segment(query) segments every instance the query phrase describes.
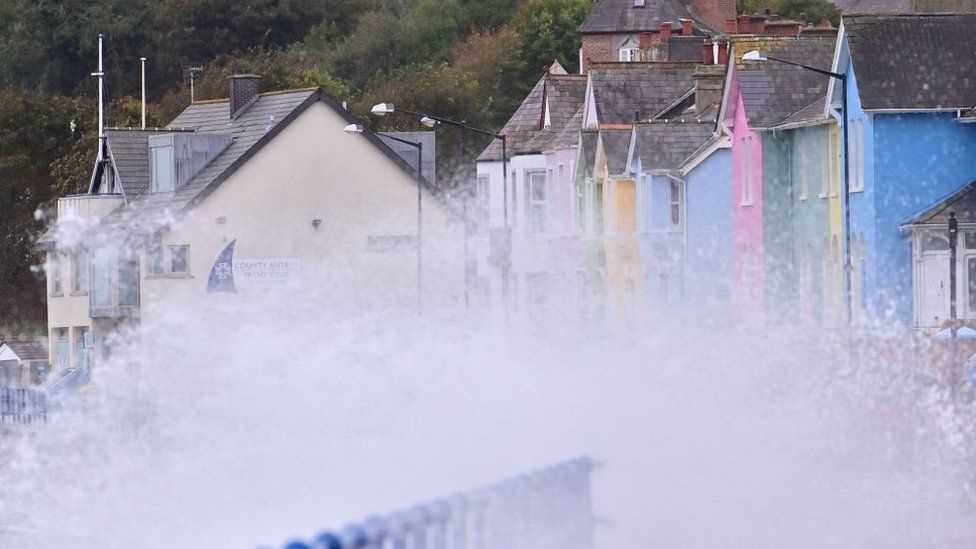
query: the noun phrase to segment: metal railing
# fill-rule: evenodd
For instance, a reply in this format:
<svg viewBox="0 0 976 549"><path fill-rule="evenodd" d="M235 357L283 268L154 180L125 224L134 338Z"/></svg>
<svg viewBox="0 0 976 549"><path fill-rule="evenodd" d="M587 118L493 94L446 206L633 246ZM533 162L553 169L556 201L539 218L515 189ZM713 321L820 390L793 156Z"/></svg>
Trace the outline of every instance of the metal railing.
<svg viewBox="0 0 976 549"><path fill-rule="evenodd" d="M0 387L0 424L11 423L25 424L40 423L46 423L48 409L46 395L39 391L23 388Z"/></svg>
<svg viewBox="0 0 976 549"><path fill-rule="evenodd" d="M285 544L285 549L486 549L504 548L557 549L590 549L592 541L590 478L593 463L587 456L572 460L500 482L485 488L422 504L383 516L370 517L361 522L351 524L340 530L327 530L311 540L295 540Z"/></svg>

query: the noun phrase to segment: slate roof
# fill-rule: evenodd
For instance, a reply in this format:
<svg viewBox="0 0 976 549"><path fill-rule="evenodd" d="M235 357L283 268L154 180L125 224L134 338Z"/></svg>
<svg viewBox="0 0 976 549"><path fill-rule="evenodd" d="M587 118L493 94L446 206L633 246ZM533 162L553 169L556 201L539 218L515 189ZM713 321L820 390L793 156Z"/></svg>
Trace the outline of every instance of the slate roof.
<svg viewBox="0 0 976 549"><path fill-rule="evenodd" d="M521 152L526 144L530 142L540 130L542 119L542 107L543 91L546 78L544 75L536 84L517 109L499 133L506 136L507 154L509 158ZM502 159L502 141L495 138L478 157L476 161L497 161Z"/></svg>
<svg viewBox="0 0 976 549"><path fill-rule="evenodd" d="M11 339L1 342L6 345L22 360L46 360L48 357L48 350L46 345L39 341L34 339Z"/></svg>
<svg viewBox="0 0 976 549"><path fill-rule="evenodd" d="M635 145L635 153L641 161L644 170L675 170L706 142L712 137L715 127L715 123L679 123L655 121L635 125L634 133Z"/></svg>
<svg viewBox="0 0 976 549"><path fill-rule="evenodd" d="M586 167L586 172L591 172L595 161L597 143L599 136L599 132L595 130L581 130L579 144L582 149L581 153L583 157L583 161Z"/></svg>
<svg viewBox="0 0 976 549"><path fill-rule="evenodd" d="M826 120L825 110L827 97L825 94L809 105L788 116L775 125L780 126L790 124L801 124L823 120Z"/></svg>
<svg viewBox="0 0 976 549"><path fill-rule="evenodd" d="M645 7L634 7L634 0L600 0L587 18L579 28L581 34L595 33L629 33L659 30L661 22L670 20L675 28L681 28L678 20L682 18L693 19L692 15L681 0L645 0Z"/></svg>
<svg viewBox="0 0 976 549"><path fill-rule="evenodd" d="M874 14L885 13L909 13L913 11L914 0L829 0L845 14L856 13L870 13Z"/></svg>
<svg viewBox="0 0 976 549"><path fill-rule="evenodd" d="M951 195L940 200L934 205L921 213L916 215L902 225L903 227L913 225L928 225L947 226L950 211L955 212L958 223L976 224L976 181L972 181Z"/></svg>
<svg viewBox="0 0 976 549"><path fill-rule="evenodd" d="M807 37L803 38L781 37L759 39L750 37L742 40L733 39L733 51L737 62L739 86L749 125L754 129L768 128L777 124L809 105L826 94L830 77L797 67L773 61L741 61L741 56L748 51L757 49L767 52L770 56L829 70L832 62L835 40L827 37Z"/></svg>
<svg viewBox="0 0 976 549"><path fill-rule="evenodd" d="M608 171L610 175L617 175L622 174L628 169L626 165L632 131L628 129L626 130L600 130L600 136L607 164Z"/></svg>
<svg viewBox="0 0 976 549"><path fill-rule="evenodd" d="M549 113L550 125L540 131L526 144L521 152L544 152L553 149L555 141L580 110L582 106L587 84L586 76L581 75L550 75L545 79L543 100L549 105ZM582 115L576 126L577 130L581 126Z"/></svg>
<svg viewBox="0 0 976 549"><path fill-rule="evenodd" d="M694 88L693 63L632 63L597 63L590 69L589 76L592 83L597 117L600 124L633 124L636 110L640 119L646 119L658 114Z"/></svg>
<svg viewBox="0 0 976 549"><path fill-rule="evenodd" d="M976 104L976 14L942 15L856 15L844 17L844 28L848 36L862 109L899 109L966 108Z"/></svg>
<svg viewBox="0 0 976 549"><path fill-rule="evenodd" d="M148 135L162 133L157 129L110 128L105 130L105 134L109 154L117 171L123 194L127 200L142 191L150 184L150 178L148 154Z"/></svg>
<svg viewBox="0 0 976 549"><path fill-rule="evenodd" d="M229 114L229 99L193 103L171 122L166 131L194 131L230 135L233 143L217 156L181 188L171 193L152 193L146 188L127 197L128 204L106 215L103 219L104 225L125 227L128 234L140 236L162 228L169 221L164 212L174 214L199 202L230 176L266 143L309 106L319 101L325 102L350 123L358 123L357 119L339 105L319 88L262 93L249 108L232 120ZM400 156L372 133L367 132L363 135L404 170L413 173L412 167ZM128 131L118 143L125 143L125 149L135 156L138 142ZM127 156L126 164L131 164L132 173L137 173L139 162ZM145 140L148 133L143 132L139 138ZM144 154L148 156L148 150L144 149Z"/></svg>
<svg viewBox="0 0 976 549"><path fill-rule="evenodd" d="M565 124L563 128L552 142L552 149L556 150L560 149L575 148L579 142L579 134L582 125L583 111L583 107L581 104L575 115Z"/></svg>

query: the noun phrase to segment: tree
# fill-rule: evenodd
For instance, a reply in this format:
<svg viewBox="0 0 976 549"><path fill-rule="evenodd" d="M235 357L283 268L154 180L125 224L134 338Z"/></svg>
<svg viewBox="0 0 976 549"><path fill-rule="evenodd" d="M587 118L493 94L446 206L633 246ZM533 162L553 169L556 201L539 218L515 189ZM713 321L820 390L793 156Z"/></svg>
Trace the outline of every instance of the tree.
<svg viewBox="0 0 976 549"><path fill-rule="evenodd" d="M520 6L515 18L517 30L521 40L521 58L526 65L517 84L521 95L526 94L553 60L558 60L570 73L579 69L578 52L582 42L577 30L593 6L588 0L525 0Z"/></svg>

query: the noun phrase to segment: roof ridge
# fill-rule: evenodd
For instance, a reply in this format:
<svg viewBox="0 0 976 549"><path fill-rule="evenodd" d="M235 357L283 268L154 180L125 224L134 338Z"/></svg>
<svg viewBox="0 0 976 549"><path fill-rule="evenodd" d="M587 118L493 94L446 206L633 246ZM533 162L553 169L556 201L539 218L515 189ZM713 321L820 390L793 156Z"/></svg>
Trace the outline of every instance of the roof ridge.
<svg viewBox="0 0 976 549"><path fill-rule="evenodd" d="M264 92L259 93L258 97L274 96L292 93L309 92L314 92L322 89L320 85L314 87L298 88L294 88ZM213 104L218 103L229 102L230 98L217 98L219 99L196 100L191 103L191 105Z"/></svg>

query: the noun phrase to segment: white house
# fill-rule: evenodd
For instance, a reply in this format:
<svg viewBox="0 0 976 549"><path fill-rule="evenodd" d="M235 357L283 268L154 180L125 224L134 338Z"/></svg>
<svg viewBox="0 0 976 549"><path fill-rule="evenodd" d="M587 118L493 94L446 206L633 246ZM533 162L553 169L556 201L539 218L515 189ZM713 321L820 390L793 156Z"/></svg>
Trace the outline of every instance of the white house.
<svg viewBox="0 0 976 549"><path fill-rule="evenodd" d="M57 221L39 242L47 254L49 330L53 364L77 365L81 346L61 343L90 341L101 352L108 336L122 325L149 321L168 306L205 306L221 295L241 299L279 289L349 308L452 306L464 298L463 219L426 179L418 183L414 148L397 153L372 132L352 133L343 130L358 121L319 88L259 93L258 78L250 74L231 77L230 99L194 102L164 129L106 129L102 160L96 164L89 193L60 199Z"/></svg>

